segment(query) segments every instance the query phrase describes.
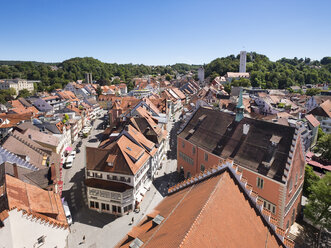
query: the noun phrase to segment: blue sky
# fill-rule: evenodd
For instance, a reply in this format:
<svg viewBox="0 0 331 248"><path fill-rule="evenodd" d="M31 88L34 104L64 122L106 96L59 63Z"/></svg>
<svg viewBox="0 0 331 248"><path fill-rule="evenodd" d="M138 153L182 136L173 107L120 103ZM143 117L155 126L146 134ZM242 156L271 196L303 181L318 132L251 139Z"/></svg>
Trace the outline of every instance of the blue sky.
<svg viewBox="0 0 331 248"><path fill-rule="evenodd" d="M198 64L207 63L216 58L239 53L240 50L255 51L266 55L273 61L283 57L309 57L313 59L320 59L325 56L331 56L331 1L327 0L286 0L234 0L230 1L216 0L131 0L91 0L87 1L83 0L1 0L0 5L1 14L0 29L0 60L29 60L51 62L59 62L69 58L91 56L104 62L161 65L180 63Z"/></svg>

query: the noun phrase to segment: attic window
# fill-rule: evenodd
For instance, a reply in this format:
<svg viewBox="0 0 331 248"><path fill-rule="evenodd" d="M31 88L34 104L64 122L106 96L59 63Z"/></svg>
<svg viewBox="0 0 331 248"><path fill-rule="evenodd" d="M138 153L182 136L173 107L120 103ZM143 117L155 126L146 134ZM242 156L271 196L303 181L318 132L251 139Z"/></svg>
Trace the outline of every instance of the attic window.
<svg viewBox="0 0 331 248"><path fill-rule="evenodd" d="M203 115L199 117L199 121L203 121L206 117L206 115Z"/></svg>
<svg viewBox="0 0 331 248"><path fill-rule="evenodd" d="M130 243L129 247L132 248L137 248L142 247L144 243L138 238L136 238Z"/></svg>
<svg viewBox="0 0 331 248"><path fill-rule="evenodd" d="M153 220L153 223L157 225L160 225L164 219L164 217L158 214Z"/></svg>
<svg viewBox="0 0 331 248"><path fill-rule="evenodd" d="M133 150L129 147L125 147L130 151L131 151Z"/></svg>
<svg viewBox="0 0 331 248"><path fill-rule="evenodd" d="M108 162L108 166L112 167L113 166L113 162Z"/></svg>
<svg viewBox="0 0 331 248"><path fill-rule="evenodd" d="M38 244L44 244L45 242L45 237L47 236L42 236L37 239Z"/></svg>
<svg viewBox="0 0 331 248"><path fill-rule="evenodd" d="M271 141L272 145L276 146L280 141L282 138L281 136L273 135L272 136L270 139L270 143Z"/></svg>
<svg viewBox="0 0 331 248"><path fill-rule="evenodd" d="M196 130L193 129L189 130L189 134L193 134L195 131Z"/></svg>

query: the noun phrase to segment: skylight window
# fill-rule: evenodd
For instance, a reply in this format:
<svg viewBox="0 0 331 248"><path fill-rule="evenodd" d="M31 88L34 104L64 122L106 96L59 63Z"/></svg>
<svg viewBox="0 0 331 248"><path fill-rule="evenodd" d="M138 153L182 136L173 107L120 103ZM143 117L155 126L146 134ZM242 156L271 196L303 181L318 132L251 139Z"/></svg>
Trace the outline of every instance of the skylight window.
<svg viewBox="0 0 331 248"><path fill-rule="evenodd" d="M131 151L133 150L129 147L125 147L130 151Z"/></svg>

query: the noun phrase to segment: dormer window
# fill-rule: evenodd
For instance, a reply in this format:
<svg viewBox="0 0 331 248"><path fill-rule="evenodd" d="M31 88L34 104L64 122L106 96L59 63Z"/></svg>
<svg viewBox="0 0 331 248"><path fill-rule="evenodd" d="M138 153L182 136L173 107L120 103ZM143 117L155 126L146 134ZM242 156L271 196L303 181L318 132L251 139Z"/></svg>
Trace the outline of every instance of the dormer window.
<svg viewBox="0 0 331 248"><path fill-rule="evenodd" d="M108 162L108 166L113 167L113 163L112 162Z"/></svg>

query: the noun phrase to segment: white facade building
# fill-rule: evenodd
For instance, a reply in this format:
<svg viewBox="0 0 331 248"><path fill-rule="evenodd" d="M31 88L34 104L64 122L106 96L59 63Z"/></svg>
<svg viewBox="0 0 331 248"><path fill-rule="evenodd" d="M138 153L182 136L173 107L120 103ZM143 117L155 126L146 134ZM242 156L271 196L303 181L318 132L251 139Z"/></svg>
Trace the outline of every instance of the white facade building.
<svg viewBox="0 0 331 248"><path fill-rule="evenodd" d="M65 227L60 227L47 221L46 223L42 218L38 218L32 215L24 214L22 210L13 209L9 212L9 216L4 220L4 227L0 228L0 247L3 248L34 247L66 247L66 239L69 234L69 228Z"/></svg>
<svg viewBox="0 0 331 248"><path fill-rule="evenodd" d="M21 90L26 89L30 92L32 93L34 90L34 82L41 82L39 81L34 81L23 79L7 79L3 80L0 80L0 89L3 90L11 88L15 89L16 93L17 96Z"/></svg>

